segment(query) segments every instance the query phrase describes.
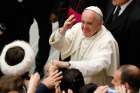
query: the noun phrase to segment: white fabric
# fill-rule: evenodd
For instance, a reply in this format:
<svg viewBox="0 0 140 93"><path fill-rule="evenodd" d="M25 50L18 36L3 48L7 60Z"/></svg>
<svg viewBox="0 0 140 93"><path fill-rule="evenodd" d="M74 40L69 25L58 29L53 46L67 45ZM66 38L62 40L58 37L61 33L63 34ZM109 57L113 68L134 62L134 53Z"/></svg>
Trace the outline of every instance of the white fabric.
<svg viewBox="0 0 140 93"><path fill-rule="evenodd" d="M130 0L124 4L120 6L121 8L120 12L119 13L119 17L127 7L133 0ZM114 11L114 14L117 9L117 6Z"/></svg>
<svg viewBox="0 0 140 93"><path fill-rule="evenodd" d="M35 55L33 50L29 44L23 41L15 41L5 46L0 57L0 66L2 67L0 67L3 74L8 75L22 75L27 72L29 72L29 71L35 62ZM24 59L18 64L17 64L13 66L8 65L5 59L5 56L7 52L7 50L13 47L16 47L14 46L18 46L24 49L25 53Z"/></svg>
<svg viewBox="0 0 140 93"><path fill-rule="evenodd" d="M86 10L90 10L95 12L101 16L103 17L103 14L101 10L96 6L90 6L86 8Z"/></svg>
<svg viewBox="0 0 140 93"><path fill-rule="evenodd" d="M63 36L57 31L52 34L49 41L51 45L61 51L61 58L64 59L68 57L69 56L71 56L71 62L70 60L71 66L71 68L75 68L79 69L82 73L84 77L86 83L94 83L92 82L99 84L106 84L108 76L113 76L113 75L119 64L119 51L117 43L109 31L103 26L99 32L93 36L89 38L87 38L83 35L81 27L81 23L78 23L75 25L64 34L66 35Z"/></svg>

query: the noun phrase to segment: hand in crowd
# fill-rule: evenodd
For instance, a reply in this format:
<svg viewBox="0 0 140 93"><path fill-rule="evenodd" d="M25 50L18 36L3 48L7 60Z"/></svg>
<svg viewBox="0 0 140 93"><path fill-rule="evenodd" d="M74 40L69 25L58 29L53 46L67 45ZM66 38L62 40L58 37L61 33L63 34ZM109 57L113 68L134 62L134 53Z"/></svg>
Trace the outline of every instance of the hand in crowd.
<svg viewBox="0 0 140 93"><path fill-rule="evenodd" d="M37 87L40 81L40 75L37 73L35 73L35 74L31 76L28 87L28 89L27 93L35 93Z"/></svg>
<svg viewBox="0 0 140 93"><path fill-rule="evenodd" d="M100 86L93 92L96 93L106 93L109 87L107 86Z"/></svg>
<svg viewBox="0 0 140 93"><path fill-rule="evenodd" d="M70 66L69 62L57 61L59 60L53 60L53 61L47 64L46 63L44 70L45 68L45 72L48 76L51 72L52 73L55 71L60 69L58 68L69 68Z"/></svg>
<svg viewBox="0 0 140 93"><path fill-rule="evenodd" d="M70 89L68 89L67 92L66 91L62 91L62 93L73 93L74 92Z"/></svg>
<svg viewBox="0 0 140 93"><path fill-rule="evenodd" d="M63 34L69 29L73 26L76 21L76 19L74 15L71 15L64 23L63 27L60 29L61 34Z"/></svg>
<svg viewBox="0 0 140 93"><path fill-rule="evenodd" d="M126 89L124 85L120 85L120 86L115 87L115 93L131 93L130 90ZM93 92L96 93L108 93L107 90L108 92L109 88L108 86L100 86Z"/></svg>
<svg viewBox="0 0 140 93"><path fill-rule="evenodd" d="M56 86L55 85L57 82L58 84L61 83L61 79L63 78L62 73L63 72L58 72L58 70L57 70L53 72L48 75L49 76L45 78L42 82L42 83L48 87L50 89Z"/></svg>
<svg viewBox="0 0 140 93"><path fill-rule="evenodd" d="M69 68L70 66L70 64L71 63L62 61L54 60L52 61L52 65L56 66L58 68Z"/></svg>
<svg viewBox="0 0 140 93"><path fill-rule="evenodd" d="M126 89L127 88L123 85L122 85L115 87L116 93L131 93L130 90Z"/></svg>
<svg viewBox="0 0 140 93"><path fill-rule="evenodd" d="M62 93L61 89L60 88L60 83L56 83L55 86L55 93Z"/></svg>

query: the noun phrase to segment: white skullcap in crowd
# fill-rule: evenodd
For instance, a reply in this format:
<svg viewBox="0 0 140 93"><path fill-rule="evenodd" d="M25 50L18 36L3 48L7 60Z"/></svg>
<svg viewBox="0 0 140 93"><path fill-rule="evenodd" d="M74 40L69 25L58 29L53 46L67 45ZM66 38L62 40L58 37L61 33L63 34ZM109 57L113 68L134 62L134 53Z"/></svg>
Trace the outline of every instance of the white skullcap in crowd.
<svg viewBox="0 0 140 93"><path fill-rule="evenodd" d="M0 57L0 64L1 72L5 75L21 75L25 74L25 73L30 71L31 68L35 62L35 54L31 46L27 43L23 41L15 41L9 44L4 47ZM23 49L24 51L24 57L21 62L18 63L13 65L8 65L5 59L6 54L9 49L14 47L19 47ZM14 54L13 56L15 56Z"/></svg>
<svg viewBox="0 0 140 93"><path fill-rule="evenodd" d="M90 6L84 9L86 10L90 10L95 12L101 16L102 18L103 16L103 14L101 10L99 10L101 9L96 6Z"/></svg>

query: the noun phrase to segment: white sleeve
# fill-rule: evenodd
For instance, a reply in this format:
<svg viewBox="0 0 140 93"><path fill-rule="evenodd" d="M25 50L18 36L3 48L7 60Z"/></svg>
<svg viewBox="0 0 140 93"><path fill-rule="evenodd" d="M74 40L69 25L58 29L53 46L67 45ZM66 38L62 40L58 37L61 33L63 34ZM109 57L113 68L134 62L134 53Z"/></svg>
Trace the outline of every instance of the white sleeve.
<svg viewBox="0 0 140 93"><path fill-rule="evenodd" d="M113 51L114 51L111 44L105 44L107 45L102 45L101 47L97 49L97 52L92 55L86 55L91 57L90 58L89 60L74 61L70 61L71 66L70 67L70 68L74 68L78 69L82 72L83 76L91 76L103 70L108 70L108 67L109 69L112 63L111 62L113 62L112 58L114 55ZM115 69L117 69L117 66L115 66L114 70ZM117 65L118 64L114 63L113 64ZM119 56L117 55L115 54L115 56Z"/></svg>
<svg viewBox="0 0 140 93"><path fill-rule="evenodd" d="M69 28L63 36L58 29L56 32L52 33L52 35L50 37L49 41L50 45L54 47L59 50L66 51L67 51L69 47L70 47L72 43L70 42L74 42L73 41L77 32L77 29L79 29L78 26L79 28L79 24L75 24L70 30Z"/></svg>

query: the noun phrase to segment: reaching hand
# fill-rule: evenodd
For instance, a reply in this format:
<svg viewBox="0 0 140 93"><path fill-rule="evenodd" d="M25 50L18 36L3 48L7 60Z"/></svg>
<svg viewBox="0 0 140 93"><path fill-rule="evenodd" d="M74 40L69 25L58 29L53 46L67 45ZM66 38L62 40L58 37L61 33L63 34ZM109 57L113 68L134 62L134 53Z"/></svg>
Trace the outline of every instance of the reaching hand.
<svg viewBox="0 0 140 93"><path fill-rule="evenodd" d="M56 83L60 83L62 78L63 78L62 73L63 72L58 72L58 70L56 70L56 71L51 73L50 75L49 73L49 76L43 80L43 84L44 84L50 89L54 87Z"/></svg>
<svg viewBox="0 0 140 93"><path fill-rule="evenodd" d="M130 90L126 89L127 88L123 85L122 85L115 87L116 93L131 93Z"/></svg>
<svg viewBox="0 0 140 93"><path fill-rule="evenodd" d="M60 69L63 68L69 68L70 67L70 63L69 62L65 62L56 60L51 61L53 62L47 64L46 66L45 64L45 74L49 75L55 71Z"/></svg>
<svg viewBox="0 0 140 93"><path fill-rule="evenodd" d="M70 67L70 63L68 62L61 61L55 60L53 60L52 64L57 67L60 68L69 68Z"/></svg>
<svg viewBox="0 0 140 93"><path fill-rule="evenodd" d="M108 89L108 86L100 86L93 92L96 93L106 93Z"/></svg>
<svg viewBox="0 0 140 93"><path fill-rule="evenodd" d="M28 89L27 93L35 93L37 87L40 81L40 75L37 73L35 73L35 74L31 76L28 87Z"/></svg>

